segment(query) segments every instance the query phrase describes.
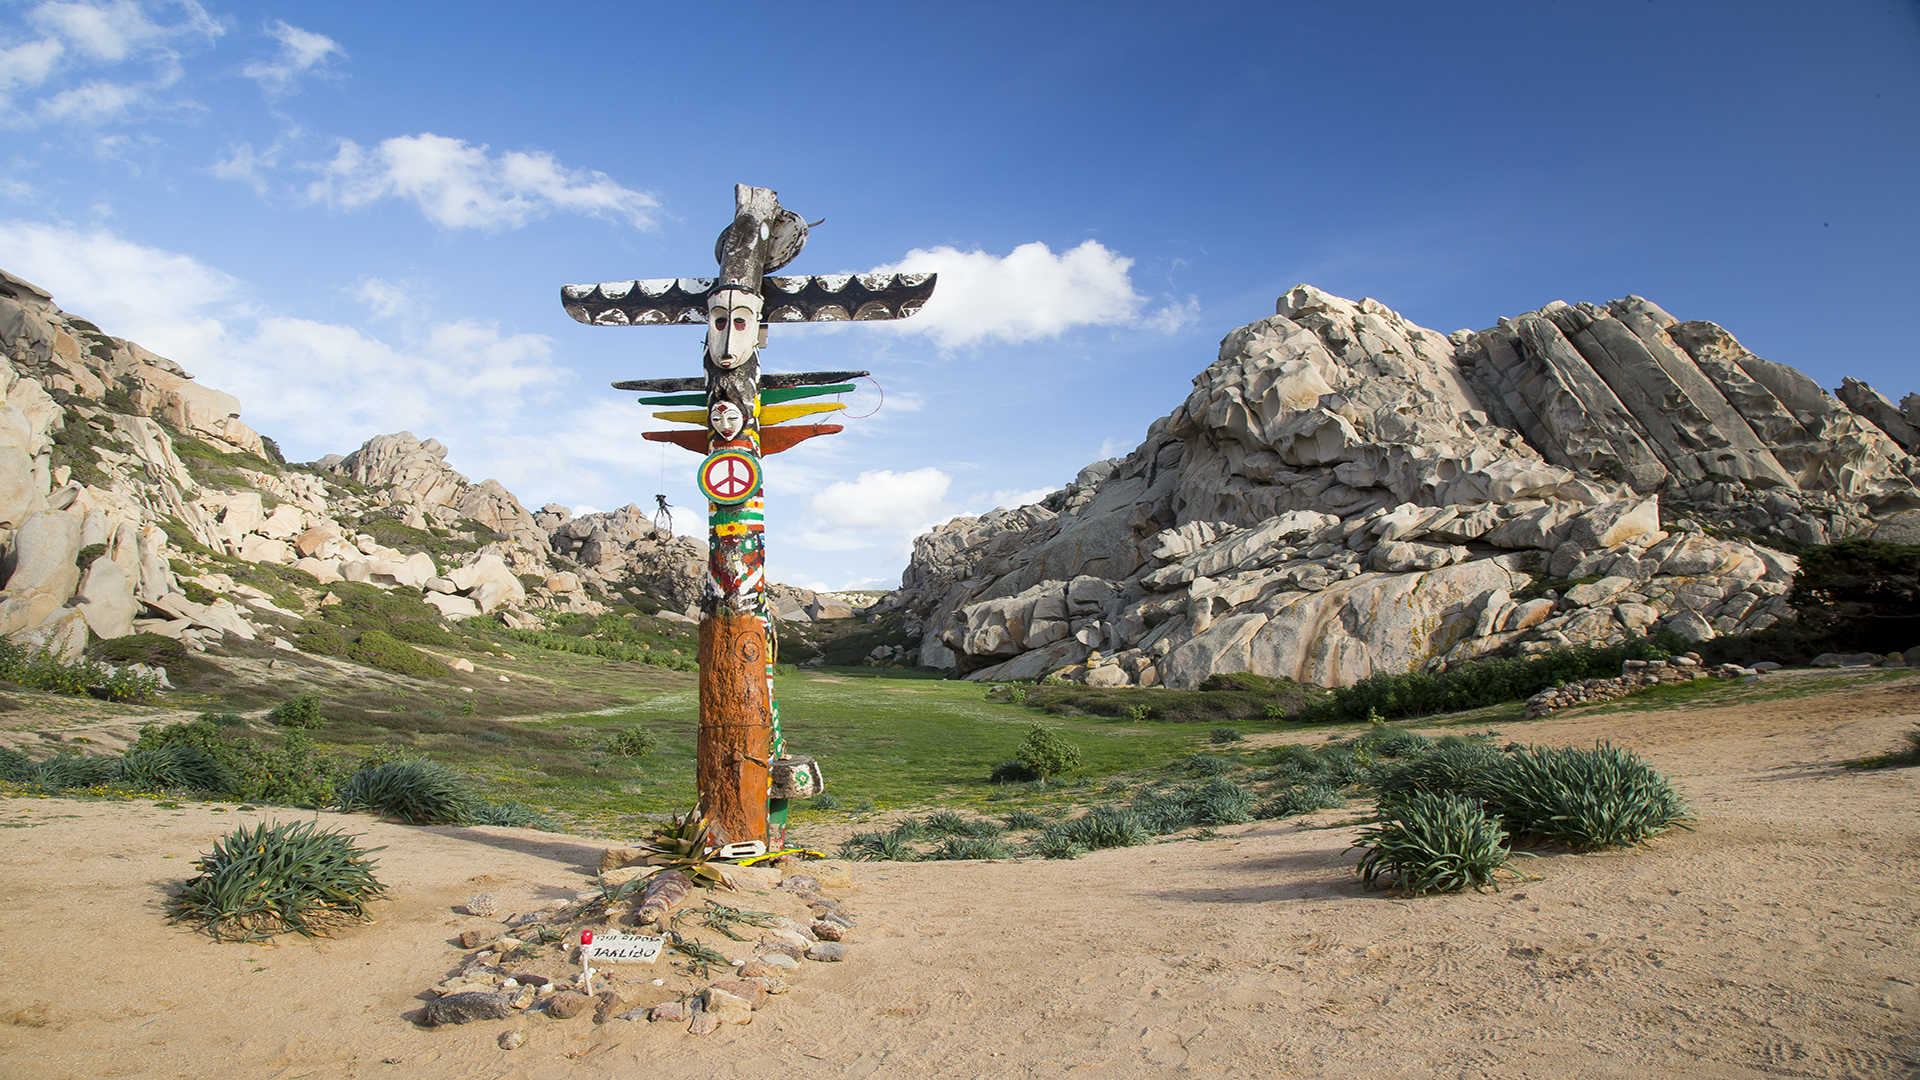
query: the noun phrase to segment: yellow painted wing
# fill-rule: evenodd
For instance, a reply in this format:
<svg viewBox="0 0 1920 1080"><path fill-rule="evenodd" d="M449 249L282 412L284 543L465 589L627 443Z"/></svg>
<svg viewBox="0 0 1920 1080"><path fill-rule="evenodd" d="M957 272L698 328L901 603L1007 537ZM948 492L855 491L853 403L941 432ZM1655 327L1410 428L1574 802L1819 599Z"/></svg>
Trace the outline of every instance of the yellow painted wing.
<svg viewBox="0 0 1920 1080"><path fill-rule="evenodd" d="M687 423L705 427L709 425L709 413L705 410L683 410L681 411L665 411L655 412L650 414L655 418L671 422Z"/></svg>
<svg viewBox="0 0 1920 1080"><path fill-rule="evenodd" d="M764 405L759 410L760 422L764 427L802 416L841 410L845 408L844 403L821 403L799 402L790 404Z"/></svg>

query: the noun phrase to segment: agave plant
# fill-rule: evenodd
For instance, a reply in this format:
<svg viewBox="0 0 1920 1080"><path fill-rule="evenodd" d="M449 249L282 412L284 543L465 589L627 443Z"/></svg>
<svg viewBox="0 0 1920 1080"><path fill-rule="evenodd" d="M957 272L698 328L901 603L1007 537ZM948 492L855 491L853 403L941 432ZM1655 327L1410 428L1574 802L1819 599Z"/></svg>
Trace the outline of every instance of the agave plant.
<svg viewBox="0 0 1920 1080"><path fill-rule="evenodd" d="M719 848L712 841L710 819L700 814L697 807L682 815L670 816L668 821L642 843L648 853L645 863L683 872L694 883L733 888L733 882L720 866L712 861Z"/></svg>

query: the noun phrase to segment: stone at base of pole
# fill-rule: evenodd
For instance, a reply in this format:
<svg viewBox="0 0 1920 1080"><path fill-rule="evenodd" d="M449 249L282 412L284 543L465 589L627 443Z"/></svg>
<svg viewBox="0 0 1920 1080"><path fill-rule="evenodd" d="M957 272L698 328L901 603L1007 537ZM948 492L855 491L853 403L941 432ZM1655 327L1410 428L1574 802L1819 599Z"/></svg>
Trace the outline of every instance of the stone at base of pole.
<svg viewBox="0 0 1920 1080"><path fill-rule="evenodd" d="M771 729L766 673L768 658L764 624L754 615L719 612L704 616L700 625L699 663L700 669L696 781L701 811L711 821L716 840L723 844L767 840L768 769Z"/></svg>

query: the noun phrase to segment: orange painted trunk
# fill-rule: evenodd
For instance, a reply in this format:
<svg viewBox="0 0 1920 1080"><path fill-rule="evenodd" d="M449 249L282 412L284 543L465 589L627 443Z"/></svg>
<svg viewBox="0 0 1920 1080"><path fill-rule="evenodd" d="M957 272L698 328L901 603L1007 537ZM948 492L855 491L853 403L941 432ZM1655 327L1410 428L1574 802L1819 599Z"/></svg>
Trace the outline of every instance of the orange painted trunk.
<svg viewBox="0 0 1920 1080"><path fill-rule="evenodd" d="M771 726L766 667L768 660L765 627L756 616L722 611L706 615L700 623L699 665L700 669L696 782L702 811L710 820L721 843L766 841Z"/></svg>

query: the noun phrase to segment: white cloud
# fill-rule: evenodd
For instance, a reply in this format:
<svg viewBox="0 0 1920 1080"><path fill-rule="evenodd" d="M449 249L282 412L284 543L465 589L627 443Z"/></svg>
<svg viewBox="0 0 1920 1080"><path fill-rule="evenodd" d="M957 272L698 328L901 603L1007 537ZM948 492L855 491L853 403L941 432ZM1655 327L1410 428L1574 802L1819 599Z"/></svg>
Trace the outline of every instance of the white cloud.
<svg viewBox="0 0 1920 1080"><path fill-rule="evenodd" d="M267 186L262 169L272 167L275 163L270 154L265 155L257 153L250 142L243 141L228 148L226 156L214 162L210 170L213 177L246 183L260 196L265 197Z"/></svg>
<svg viewBox="0 0 1920 1080"><path fill-rule="evenodd" d="M369 151L351 140L341 140L333 160L317 167L321 175L306 189L309 199L345 209L356 209L385 198L411 200L428 219L444 227L497 229L521 226L555 211L583 214L623 222L637 228L650 228L659 202L649 193L622 187L602 172L564 168L547 153L513 151L491 156L487 147L440 135L427 133L386 139Z"/></svg>
<svg viewBox="0 0 1920 1080"><path fill-rule="evenodd" d="M412 299L410 293L401 286L377 277L362 278L350 291L350 295L359 300L377 317L390 318L397 315L408 306Z"/></svg>
<svg viewBox="0 0 1920 1080"><path fill-rule="evenodd" d="M36 194L33 187L26 182L10 178L0 178L0 197L14 202L26 202L32 200Z"/></svg>
<svg viewBox="0 0 1920 1080"><path fill-rule="evenodd" d="M911 250L899 261L876 268L876 272L935 272L940 276L934 294L919 314L903 322L880 324L904 333L928 334L943 347L951 348L995 341L1018 343L1052 338L1080 326L1136 326L1159 330L1177 329L1184 321L1181 308L1142 313L1146 300L1133 287L1130 274L1134 259L1110 250L1096 240L1088 240L1058 255L1040 241L1020 245L1003 257L982 250L962 251L950 246Z"/></svg>
<svg viewBox="0 0 1920 1080"><path fill-rule="evenodd" d="M6 94L16 88L35 88L47 80L65 50L61 42L52 37L0 50L0 103L4 103Z"/></svg>
<svg viewBox="0 0 1920 1080"><path fill-rule="evenodd" d="M43 118L58 121L74 121L84 123L98 123L116 119L145 98L146 90L136 85L101 81L94 81L56 94L42 103L39 112Z"/></svg>
<svg viewBox="0 0 1920 1080"><path fill-rule="evenodd" d="M223 30L194 0L177 0L169 6L180 8L183 17L167 23L156 22L136 0L93 3L58 0L33 7L27 17L44 37L0 51L0 107L11 107L5 126L21 126L39 122L103 123L119 119L157 100L161 92L178 83L185 74L175 45L183 39L213 39ZM58 84L62 76L85 81L62 88L50 97L20 105L7 100L14 89L38 89L51 82ZM122 70L136 60L145 60L151 69L143 79ZM102 77L100 69L113 68L115 77Z"/></svg>
<svg viewBox="0 0 1920 1080"><path fill-rule="evenodd" d="M1036 503L1060 488L1057 487L1044 487L1024 490L1004 489L994 491L986 497L990 504L989 509L998 508L1012 509Z"/></svg>
<svg viewBox="0 0 1920 1080"><path fill-rule="evenodd" d="M911 538L948 514L943 505L952 479L939 468L926 467L910 471L875 470L861 472L855 480L831 482L818 489L809 500L798 542L817 548L848 550L872 547L892 548L911 542Z"/></svg>
<svg viewBox="0 0 1920 1080"><path fill-rule="evenodd" d="M107 61L119 61L125 59L134 46L161 35L161 29L150 21L137 4L123 0L113 4L93 4L74 2L45 2L30 12L29 18L45 31L57 34L91 57Z"/></svg>
<svg viewBox="0 0 1920 1080"><path fill-rule="evenodd" d="M280 45L274 58L252 61L243 67L242 74L258 81L267 93L274 95L287 93L299 77L314 70L334 56L345 58L345 51L332 39L324 35L297 27L276 18L266 30Z"/></svg>

